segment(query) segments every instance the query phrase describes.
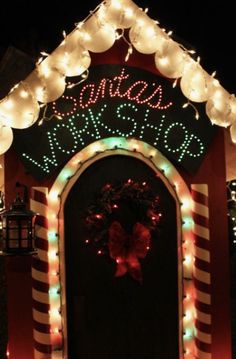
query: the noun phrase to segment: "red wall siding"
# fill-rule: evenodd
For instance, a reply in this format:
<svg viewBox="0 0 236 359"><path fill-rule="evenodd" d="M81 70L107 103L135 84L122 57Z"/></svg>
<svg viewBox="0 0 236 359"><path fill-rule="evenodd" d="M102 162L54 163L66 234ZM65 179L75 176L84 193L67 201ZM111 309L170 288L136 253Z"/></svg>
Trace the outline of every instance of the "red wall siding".
<svg viewBox="0 0 236 359"><path fill-rule="evenodd" d="M31 256L26 255L21 257L13 256L7 257L6 264L7 295L8 317L8 325L9 347L10 359L33 359L33 346L32 299L31 266Z"/></svg>

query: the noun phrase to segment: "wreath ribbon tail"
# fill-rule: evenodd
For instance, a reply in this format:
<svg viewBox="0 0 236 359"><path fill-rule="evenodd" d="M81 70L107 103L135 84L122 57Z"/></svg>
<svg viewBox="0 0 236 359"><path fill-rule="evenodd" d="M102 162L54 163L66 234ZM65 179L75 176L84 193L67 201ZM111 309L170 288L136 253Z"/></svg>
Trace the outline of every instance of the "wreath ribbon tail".
<svg viewBox="0 0 236 359"><path fill-rule="evenodd" d="M116 270L115 277L120 277L127 273L128 269L127 263L123 260L118 257L116 260L117 265Z"/></svg>
<svg viewBox="0 0 236 359"><path fill-rule="evenodd" d="M136 255L130 255L129 257L128 255L127 261L128 271L132 278L142 283L142 272L140 263Z"/></svg>

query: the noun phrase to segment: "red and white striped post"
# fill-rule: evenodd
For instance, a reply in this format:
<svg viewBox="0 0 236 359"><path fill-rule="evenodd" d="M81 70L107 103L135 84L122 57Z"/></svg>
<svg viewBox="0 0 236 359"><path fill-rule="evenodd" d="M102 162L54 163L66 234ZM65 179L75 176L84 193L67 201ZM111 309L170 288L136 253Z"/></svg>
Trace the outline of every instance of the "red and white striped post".
<svg viewBox="0 0 236 359"><path fill-rule="evenodd" d="M37 249L38 255L33 257L32 266L32 275L33 283L32 287L33 303L34 337L34 353L35 359L47 359L51 358L52 347L51 342L51 330L49 318L50 305L49 294L49 278L48 247L47 228L48 230L47 209L47 197L48 189L45 187L32 187L31 202L31 209L38 214L36 220L36 241L35 245Z"/></svg>
<svg viewBox="0 0 236 359"><path fill-rule="evenodd" d="M193 203L193 209L194 229L193 229L195 240L194 251L195 258L193 270L195 290L196 295L195 299L196 317L196 336L195 340L196 346L196 359L212 359L212 352L211 348L212 338L211 293L211 270L210 261L211 263L210 246L209 219L208 194L208 186L205 184L192 184L191 188Z"/></svg>

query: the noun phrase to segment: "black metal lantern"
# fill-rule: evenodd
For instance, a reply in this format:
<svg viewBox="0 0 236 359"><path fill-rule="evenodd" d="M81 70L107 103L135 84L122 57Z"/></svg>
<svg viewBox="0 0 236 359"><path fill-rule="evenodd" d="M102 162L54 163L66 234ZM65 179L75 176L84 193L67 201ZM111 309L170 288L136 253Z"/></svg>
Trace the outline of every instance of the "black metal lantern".
<svg viewBox="0 0 236 359"><path fill-rule="evenodd" d="M34 251L34 222L36 217L36 213L26 208L26 204L20 197L18 193L16 198L12 205L10 210L7 210L1 213L2 227L2 249L3 253L10 254L21 254L30 253Z"/></svg>

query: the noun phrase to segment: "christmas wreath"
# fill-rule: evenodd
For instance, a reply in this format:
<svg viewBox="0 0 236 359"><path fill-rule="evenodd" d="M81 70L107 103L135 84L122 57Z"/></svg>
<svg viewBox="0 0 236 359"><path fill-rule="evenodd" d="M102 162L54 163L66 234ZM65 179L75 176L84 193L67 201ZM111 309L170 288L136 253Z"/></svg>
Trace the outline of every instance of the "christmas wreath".
<svg viewBox="0 0 236 359"><path fill-rule="evenodd" d="M125 182L117 185L108 183L103 186L95 201L88 208L85 219L85 226L87 231L86 244L90 244L95 247L98 255L107 254L116 261L117 266L115 276L119 277L129 273L135 280L142 281L142 273L139 258L145 258L151 246L151 239L153 232L157 231L161 215L159 207L159 196L154 193L146 182L139 183L130 179Z"/></svg>

